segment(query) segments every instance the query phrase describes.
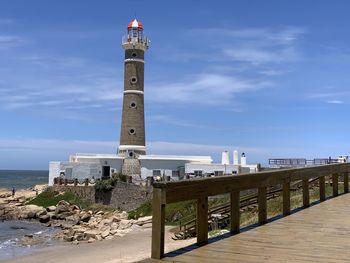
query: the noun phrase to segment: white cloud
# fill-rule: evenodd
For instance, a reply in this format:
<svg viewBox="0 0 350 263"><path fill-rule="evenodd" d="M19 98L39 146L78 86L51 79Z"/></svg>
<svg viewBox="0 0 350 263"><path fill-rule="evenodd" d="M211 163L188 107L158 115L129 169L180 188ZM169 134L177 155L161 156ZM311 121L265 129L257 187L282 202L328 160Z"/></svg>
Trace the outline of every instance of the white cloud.
<svg viewBox="0 0 350 263"><path fill-rule="evenodd" d="M333 104L343 104L344 102L340 100L329 100L327 101L326 102L326 103Z"/></svg>
<svg viewBox="0 0 350 263"><path fill-rule="evenodd" d="M224 55L226 55L233 60L237 61L248 62L256 65L264 63L275 63L279 62L295 60L297 58L297 54L294 48L290 47L285 48L278 50L271 49L271 50L255 46L245 47L241 47L235 46L237 47L228 48L223 50Z"/></svg>
<svg viewBox="0 0 350 263"><path fill-rule="evenodd" d="M249 92L269 87L273 84L267 81L244 80L233 76L211 73L206 74L198 74L181 81L168 83L169 82L150 84L148 90L150 100L160 101L164 103L174 102L187 103L195 105L222 105L232 104L236 94L240 93Z"/></svg>

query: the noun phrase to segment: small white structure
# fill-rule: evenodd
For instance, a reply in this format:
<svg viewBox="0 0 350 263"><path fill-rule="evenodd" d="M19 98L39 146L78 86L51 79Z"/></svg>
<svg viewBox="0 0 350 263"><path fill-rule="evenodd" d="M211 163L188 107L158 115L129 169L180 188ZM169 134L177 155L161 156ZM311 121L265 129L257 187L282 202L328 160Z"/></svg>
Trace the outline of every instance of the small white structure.
<svg viewBox="0 0 350 263"><path fill-rule="evenodd" d="M239 151L235 150L233 152L233 164L235 165L239 165L239 161L238 152Z"/></svg>
<svg viewBox="0 0 350 263"><path fill-rule="evenodd" d="M223 151L222 154L222 159L221 164L225 165L229 165L230 163L229 152L227 151Z"/></svg>
<svg viewBox="0 0 350 263"><path fill-rule="evenodd" d="M183 179L187 173L185 168L187 164L204 165L210 165L213 161L210 156L187 156L165 155L140 155L138 158L140 162L141 170L141 179L147 179L147 177L160 177L164 180L170 179L175 180L179 180Z"/></svg>
<svg viewBox="0 0 350 263"><path fill-rule="evenodd" d="M54 177L63 177L67 179L76 179L80 180L91 179L100 179L109 178L114 173L123 173L123 166L126 162L131 160L137 162L140 168L140 172L137 176L133 175L133 182L141 183L137 181L145 181L149 178L158 179L167 181L172 180L180 180L188 178L243 174L248 173L257 172L261 169L259 164L248 165L246 161L246 156L242 152L241 164L238 163L238 152L234 151L234 163L230 165L229 151L223 151L221 163L213 163L211 156L188 156L166 155L139 155L137 158L129 159L124 156L115 154L86 154L80 153L70 156L68 161L54 161L50 162L49 173L49 185L53 185Z"/></svg>
<svg viewBox="0 0 350 263"><path fill-rule="evenodd" d="M49 180L48 184L53 186L54 178L57 177L64 176L64 178L69 179L79 179L77 180L91 179L108 178L115 172L120 173L122 168L123 158L119 156L112 154L88 154L78 153L69 157L69 161L51 161L49 164Z"/></svg>

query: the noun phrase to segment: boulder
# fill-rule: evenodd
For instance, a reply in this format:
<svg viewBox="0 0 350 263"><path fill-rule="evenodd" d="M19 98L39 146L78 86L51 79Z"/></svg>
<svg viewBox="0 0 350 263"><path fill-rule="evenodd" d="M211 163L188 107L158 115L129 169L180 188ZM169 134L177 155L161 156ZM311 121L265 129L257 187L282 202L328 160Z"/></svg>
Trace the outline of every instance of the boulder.
<svg viewBox="0 0 350 263"><path fill-rule="evenodd" d="M129 221L124 219L123 218L120 222L119 227L119 229L126 229L130 227L131 225Z"/></svg>
<svg viewBox="0 0 350 263"><path fill-rule="evenodd" d="M46 210L43 207L35 205L27 205L23 207L23 213L26 214L27 214L27 218L35 218L37 213L44 211Z"/></svg>
<svg viewBox="0 0 350 263"><path fill-rule="evenodd" d="M91 214L87 213L86 213L82 215L80 219L81 221L85 222L89 222L91 218Z"/></svg>
<svg viewBox="0 0 350 263"><path fill-rule="evenodd" d="M88 243L92 243L96 241L95 240L94 238L89 238L88 241Z"/></svg>
<svg viewBox="0 0 350 263"><path fill-rule="evenodd" d="M50 216L46 214L47 215L43 215L39 217L39 222L42 223L46 223L50 221Z"/></svg>
<svg viewBox="0 0 350 263"><path fill-rule="evenodd" d="M56 210L56 206L49 206L46 208L47 212L54 212Z"/></svg>
<svg viewBox="0 0 350 263"><path fill-rule="evenodd" d="M78 233L80 234L75 234L73 238L75 240L80 241L84 240L84 234L82 233Z"/></svg>
<svg viewBox="0 0 350 263"><path fill-rule="evenodd" d="M87 239L92 238L96 239L96 238L99 234L99 232L95 230L88 230L84 232L84 235Z"/></svg>
<svg viewBox="0 0 350 263"><path fill-rule="evenodd" d="M104 239L108 236L109 236L110 233L109 230L107 230L101 233L101 237Z"/></svg>
<svg viewBox="0 0 350 263"><path fill-rule="evenodd" d="M122 211L124 212L120 213L120 219L127 219L128 217L128 213L126 211Z"/></svg>
<svg viewBox="0 0 350 263"><path fill-rule="evenodd" d="M55 213L58 214L64 213L65 212L69 212L70 210L70 204L67 202L63 200L59 201L56 207Z"/></svg>
<svg viewBox="0 0 350 263"><path fill-rule="evenodd" d="M81 220L80 219L79 215L75 215L77 214L73 215L72 215L65 218L65 219L67 222L68 223L74 225L79 224L77 223Z"/></svg>
<svg viewBox="0 0 350 263"><path fill-rule="evenodd" d="M79 243L79 241L77 240L73 240L72 243L74 245L78 245Z"/></svg>
<svg viewBox="0 0 350 263"><path fill-rule="evenodd" d="M36 218L41 218L39 217L47 214L46 210L42 210L36 213Z"/></svg>
<svg viewBox="0 0 350 263"><path fill-rule="evenodd" d="M64 239L64 241L68 242L72 242L73 240L73 236L65 236Z"/></svg>

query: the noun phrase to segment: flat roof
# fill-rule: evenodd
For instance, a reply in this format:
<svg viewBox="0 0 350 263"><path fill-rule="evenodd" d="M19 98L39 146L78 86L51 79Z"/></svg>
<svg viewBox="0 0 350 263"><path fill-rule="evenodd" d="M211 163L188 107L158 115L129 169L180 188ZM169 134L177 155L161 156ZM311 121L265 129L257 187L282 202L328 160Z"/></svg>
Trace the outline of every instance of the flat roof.
<svg viewBox="0 0 350 263"><path fill-rule="evenodd" d="M177 160L194 161L203 162L203 161L207 162L211 162L213 161L211 157L212 156L190 156L172 155L141 155L137 158L140 160Z"/></svg>

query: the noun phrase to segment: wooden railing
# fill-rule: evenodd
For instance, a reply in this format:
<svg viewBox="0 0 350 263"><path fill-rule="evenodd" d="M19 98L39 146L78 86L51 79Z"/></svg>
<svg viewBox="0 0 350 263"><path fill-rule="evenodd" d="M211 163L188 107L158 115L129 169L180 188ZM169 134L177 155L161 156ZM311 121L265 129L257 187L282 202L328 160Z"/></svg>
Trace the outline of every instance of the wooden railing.
<svg viewBox="0 0 350 263"><path fill-rule="evenodd" d="M216 195L230 193L230 230L232 234L239 233L240 229L240 191L251 189L258 189L258 221L260 225L267 221L267 188L281 184L283 195L283 215L286 216L290 214L290 183L297 180L302 180L303 198L303 207L308 207L310 203L309 194L309 179L319 178L320 201L326 200L325 181L325 176L332 175L333 196L338 196L338 177L344 174L344 191L346 194L349 190L348 183L348 174L350 171L350 163L341 163L314 167L269 171L250 174L199 179L187 180L175 182L168 182L154 183L153 196L152 246L151 257L155 259L161 259L164 255L165 208L166 204L189 200L197 200L196 210L197 228L197 245L203 245L208 243L208 197Z"/></svg>

